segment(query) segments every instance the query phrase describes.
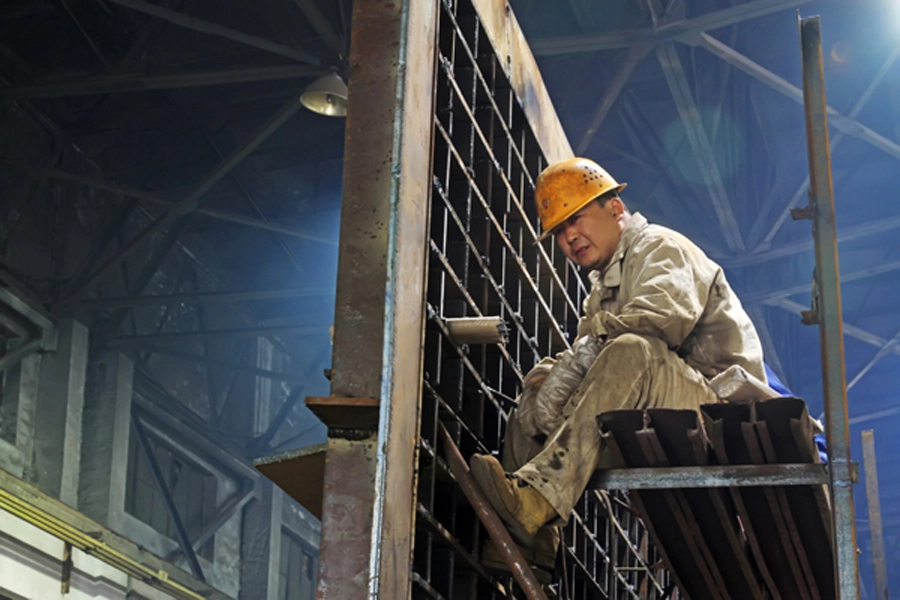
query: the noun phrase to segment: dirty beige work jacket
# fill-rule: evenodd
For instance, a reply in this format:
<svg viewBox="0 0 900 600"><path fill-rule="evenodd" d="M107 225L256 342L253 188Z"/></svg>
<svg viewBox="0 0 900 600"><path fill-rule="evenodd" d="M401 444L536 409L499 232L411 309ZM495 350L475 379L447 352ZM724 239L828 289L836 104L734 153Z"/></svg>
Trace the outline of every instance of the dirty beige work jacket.
<svg viewBox="0 0 900 600"><path fill-rule="evenodd" d="M642 215L635 213L630 218L609 264L603 271L593 271L588 275L593 287L583 304L584 314L579 324L579 336L590 334L612 338L627 332L665 340L669 348L709 379L733 365L739 365L761 381L766 382L761 346L757 333L736 295L727 282L721 267L707 257L701 249L681 234L661 226L648 224Z"/></svg>

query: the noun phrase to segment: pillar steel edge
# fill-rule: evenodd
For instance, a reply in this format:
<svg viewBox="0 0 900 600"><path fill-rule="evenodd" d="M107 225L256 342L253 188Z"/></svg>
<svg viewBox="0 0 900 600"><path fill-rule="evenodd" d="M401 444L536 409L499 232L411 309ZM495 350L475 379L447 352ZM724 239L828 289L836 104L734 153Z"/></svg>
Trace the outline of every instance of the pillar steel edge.
<svg viewBox="0 0 900 600"><path fill-rule="evenodd" d="M419 422L428 206L430 202L437 0L404 0L390 3L377 0L355 0L353 4L349 85L331 392L336 409L344 399L348 407L370 398L377 407L377 433L362 419L341 422L341 430L330 424L327 450L318 593L319 599L409 598L415 487L416 444Z"/></svg>
<svg viewBox="0 0 900 600"><path fill-rule="evenodd" d="M833 508L833 546L836 563L835 575L838 597L843 600L858 599L859 591L855 523L851 471L851 455L845 372L837 239L825 94L820 24L820 17L808 17L799 21L802 59L804 102L810 175L810 208L812 212L816 262L815 279L818 292L817 305L823 375L824 404L829 461L829 474Z"/></svg>

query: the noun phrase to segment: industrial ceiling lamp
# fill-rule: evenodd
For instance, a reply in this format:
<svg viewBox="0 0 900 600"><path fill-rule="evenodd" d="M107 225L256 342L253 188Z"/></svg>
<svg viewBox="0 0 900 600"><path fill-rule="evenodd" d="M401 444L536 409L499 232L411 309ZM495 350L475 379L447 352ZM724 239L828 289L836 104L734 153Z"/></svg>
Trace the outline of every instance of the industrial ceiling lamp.
<svg viewBox="0 0 900 600"><path fill-rule="evenodd" d="M306 108L314 112L327 116L341 117L346 115L348 100L348 86L337 73L332 72L318 78L307 87L301 96L300 101Z"/></svg>

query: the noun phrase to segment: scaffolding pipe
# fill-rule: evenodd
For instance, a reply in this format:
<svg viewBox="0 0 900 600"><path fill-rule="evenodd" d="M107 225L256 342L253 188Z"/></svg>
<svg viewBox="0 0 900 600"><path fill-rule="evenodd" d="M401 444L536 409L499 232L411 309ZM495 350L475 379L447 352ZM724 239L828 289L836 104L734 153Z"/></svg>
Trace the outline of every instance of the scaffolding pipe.
<svg viewBox="0 0 900 600"><path fill-rule="evenodd" d="M505 526L482 493L456 445L442 423L439 423L439 435L448 465L454 477L496 545L504 561L529 600L548 600L523 555L512 539Z"/></svg>
<svg viewBox="0 0 900 600"><path fill-rule="evenodd" d="M888 600L889 596L888 581L879 490L874 442L874 430L864 430L861 435L862 439L865 473L865 483L869 520L869 528L871 543L875 582L875 600Z"/></svg>
<svg viewBox="0 0 900 600"><path fill-rule="evenodd" d="M803 85L810 178L810 204L801 216L812 218L816 260L814 309L820 331L820 338L827 440L830 460L829 471L833 508L833 548L836 561L835 575L838 598L843 600L858 599L859 592L856 537L851 470L851 455L844 358L842 314L835 215L820 25L820 17L799 19L802 60Z"/></svg>

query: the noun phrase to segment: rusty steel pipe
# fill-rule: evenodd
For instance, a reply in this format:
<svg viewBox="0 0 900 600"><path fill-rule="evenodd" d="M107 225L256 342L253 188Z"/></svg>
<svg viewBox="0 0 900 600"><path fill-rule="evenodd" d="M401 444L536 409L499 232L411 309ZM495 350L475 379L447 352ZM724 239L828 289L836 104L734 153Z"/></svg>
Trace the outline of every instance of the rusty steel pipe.
<svg viewBox="0 0 900 600"><path fill-rule="evenodd" d="M501 317L493 316L481 316L477 317L447 318L445 322L450 335L457 344L499 344L507 342L509 333L508 327Z"/></svg>
<svg viewBox="0 0 900 600"><path fill-rule="evenodd" d="M834 200L820 25L819 16L799 19L804 100L810 179L810 203L808 213L812 220L816 262L815 281L818 292L816 317L819 325L827 442L830 460L829 465L830 486L833 503L833 544L836 563L835 573L838 596L841 600L858 599L859 593L856 536L851 469L851 457L844 357L842 315Z"/></svg>
<svg viewBox="0 0 900 600"><path fill-rule="evenodd" d="M523 555L510 536L504 524L490 505L471 473L467 464L443 424L439 422L439 435L450 470L481 521L496 544L501 556L529 600L548 600Z"/></svg>
<svg viewBox="0 0 900 600"><path fill-rule="evenodd" d="M869 519L869 530L871 539L872 557L875 580L875 600L888 600L889 596L888 577L886 566L886 558L884 542L882 516L881 510L873 430L864 430L861 435L862 439L865 473L865 482Z"/></svg>

